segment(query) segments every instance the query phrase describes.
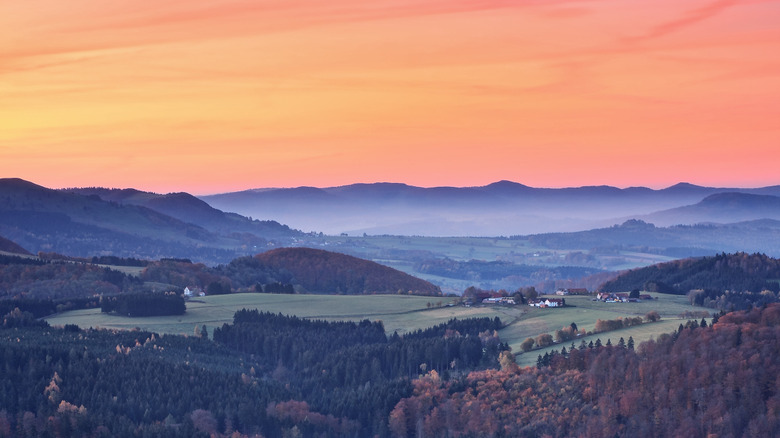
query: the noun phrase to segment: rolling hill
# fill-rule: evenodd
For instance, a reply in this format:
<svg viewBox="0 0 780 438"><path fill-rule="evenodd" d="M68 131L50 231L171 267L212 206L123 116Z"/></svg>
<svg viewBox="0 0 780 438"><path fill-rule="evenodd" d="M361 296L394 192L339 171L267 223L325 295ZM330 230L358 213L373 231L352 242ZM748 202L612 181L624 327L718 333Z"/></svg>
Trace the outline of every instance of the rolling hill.
<svg viewBox="0 0 780 438"><path fill-rule="evenodd" d="M721 223L728 223L748 221L760 219L771 219L780 220L780 197L776 196L733 192L725 192L709 195L698 203L657 212L642 217L641 218L659 225L692 224L712 222Z"/></svg>
<svg viewBox="0 0 780 438"><path fill-rule="evenodd" d="M132 205L144 207L187 223L197 225L207 230L218 234L227 236L246 233L268 240L280 238L285 239L303 234L275 221L264 221L256 220L233 213L226 213L211 206L194 196L184 192L164 194L159 194L131 189L83 188L66 189L66 191L87 196L97 196L103 200L124 205Z"/></svg>
<svg viewBox="0 0 780 438"><path fill-rule="evenodd" d="M226 262L240 255L255 253L267 247L270 239L247 232L236 232L226 235L216 233L196 224L185 221L144 206L106 201L96 194L86 195L72 192L49 189L21 179L0 179L0 233L32 252L57 252L73 256L90 257L96 255L110 255L150 259L165 257L191 258L214 263ZM260 228L263 224L227 215L222 222L232 221ZM273 246L289 242L291 238L287 236ZM284 231L284 226L272 227L279 231ZM201 204L201 210L209 211L207 206ZM271 237L276 238L284 233L277 232Z"/></svg>
<svg viewBox="0 0 780 438"><path fill-rule="evenodd" d="M564 233L550 233L526 236L532 244L551 249L579 249L603 254L618 250L656 253L674 258L709 255L721 252L761 252L774 256L780 257L780 220L766 219L724 224L677 225L664 227L659 227L641 220L631 219L619 225L578 232Z"/></svg>
<svg viewBox="0 0 780 438"><path fill-rule="evenodd" d="M28 255L32 254L19 245L12 241L0 236L0 252L4 252L13 254Z"/></svg>
<svg viewBox="0 0 780 438"><path fill-rule="evenodd" d="M359 294L374 293L406 293L418 295L441 295L440 289L432 284L386 266L370 261L343 254L308 248L280 248L256 255L255 259L263 264L279 271L285 271L291 274L293 283L300 285L308 292L319 293Z"/></svg>
<svg viewBox="0 0 780 438"><path fill-rule="evenodd" d="M600 287L600 291L611 292L629 291L635 289L681 295L688 294L694 304L716 308L736 310L778 301L780 289L780 260L761 254L748 254L744 253L728 254L724 253L713 257L688 258L627 271L616 278L605 283Z"/></svg>

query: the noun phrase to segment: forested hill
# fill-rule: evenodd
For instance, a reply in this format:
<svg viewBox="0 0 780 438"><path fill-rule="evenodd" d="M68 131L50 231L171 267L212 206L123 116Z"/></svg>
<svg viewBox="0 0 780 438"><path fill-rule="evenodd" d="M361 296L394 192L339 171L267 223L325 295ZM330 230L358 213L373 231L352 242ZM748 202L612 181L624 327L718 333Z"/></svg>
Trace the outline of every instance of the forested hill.
<svg viewBox="0 0 780 438"><path fill-rule="evenodd" d="M780 305L770 305L765 308L725 315L710 328L694 324L642 344L635 350L627 346L575 347L553 357L549 366L519 369L510 361L502 362L502 370L476 371L461 379L446 381L433 374L414 381L414 395L399 402L390 414L389 427L394 436L415 436L415 430L424 430L426 436L535 437L549 436L558 437L774 437L779 436L780 377Z"/></svg>
<svg viewBox="0 0 780 438"><path fill-rule="evenodd" d="M0 251L9 253L27 255L31 255L31 253L19 245L12 241L0 236Z"/></svg>
<svg viewBox="0 0 780 438"><path fill-rule="evenodd" d="M748 306L736 305L736 301L749 301L753 304L760 304L777 301L777 295L780 288L780 260L761 254L735 253L737 254L722 254L710 257L684 259L637 269L626 272L614 279L603 284L599 290L608 292L629 291L635 289L674 294L687 294L693 290L700 290L702 302L696 304L704 304L704 295L712 299L722 296L737 308L743 308ZM727 302L711 306L728 308Z"/></svg>
<svg viewBox="0 0 780 438"><path fill-rule="evenodd" d="M229 235L237 233L247 233L263 239L287 239L293 237L300 237L303 233L290 228L275 221L265 220L255 220L233 213L229 213L213 208L203 201L190 194L182 192L178 193L160 194L130 189L112 189L91 187L68 189L64 191L88 196L94 195L103 200L120 204L142 206L185 222L197 225L212 232L223 235Z"/></svg>
<svg viewBox="0 0 780 438"><path fill-rule="evenodd" d="M343 254L308 248L280 248L256 255L254 259L278 271L288 271L292 276L292 282L301 286L308 292L317 293L358 294L383 293L408 293L420 295L441 295L440 288L430 283L389 267L370 261Z"/></svg>
<svg viewBox="0 0 780 438"><path fill-rule="evenodd" d="M77 257L90 257L99 254L146 259L173 258L188 258L209 264L225 263L239 256L253 254L265 249L290 244L299 233L277 223L255 221L233 214L222 213L187 195L174 195L148 200L149 207L143 205L102 199L97 193L87 194L51 189L17 178L0 178L0 234L32 252L55 252ZM179 211L181 219L161 211Z"/></svg>

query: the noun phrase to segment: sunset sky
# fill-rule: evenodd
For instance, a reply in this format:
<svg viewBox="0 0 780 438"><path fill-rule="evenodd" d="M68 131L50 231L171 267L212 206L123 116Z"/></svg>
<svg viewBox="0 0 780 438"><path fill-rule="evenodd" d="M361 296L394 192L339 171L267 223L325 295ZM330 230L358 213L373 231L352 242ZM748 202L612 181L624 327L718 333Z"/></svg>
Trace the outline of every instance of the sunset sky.
<svg viewBox="0 0 780 438"><path fill-rule="evenodd" d="M0 177L20 177L48 187L103 186L205 194L259 187L330 186L361 182L390 181L422 186L474 186L507 179L538 187L597 185L666 187L682 180L703 185L748 187L780 184L780 1L576 0L394 0L26 0L0 2Z"/></svg>

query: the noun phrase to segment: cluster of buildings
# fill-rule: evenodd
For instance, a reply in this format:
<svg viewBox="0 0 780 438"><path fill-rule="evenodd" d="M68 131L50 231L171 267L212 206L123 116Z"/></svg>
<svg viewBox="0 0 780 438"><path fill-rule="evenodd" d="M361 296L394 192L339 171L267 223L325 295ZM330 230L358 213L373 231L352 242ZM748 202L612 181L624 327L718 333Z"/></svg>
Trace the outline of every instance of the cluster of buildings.
<svg viewBox="0 0 780 438"><path fill-rule="evenodd" d="M563 289L559 289L554 293L559 296L574 295L588 295L591 293L585 288L567 288Z"/></svg>
<svg viewBox="0 0 780 438"><path fill-rule="evenodd" d="M191 288L189 287L185 287L184 292L184 297L192 297L196 296L201 297L205 296L206 294L204 291L199 288L195 287Z"/></svg>
<svg viewBox="0 0 780 438"><path fill-rule="evenodd" d="M513 297L489 297L483 299L482 302L484 304L490 304L511 305L515 305L516 303Z"/></svg>
<svg viewBox="0 0 780 438"><path fill-rule="evenodd" d="M654 298L650 295L646 294L639 295L639 298L631 298L628 293L621 293L601 292L596 295L596 300L608 303L633 302L639 302L645 300L651 300Z"/></svg>
<svg viewBox="0 0 780 438"><path fill-rule="evenodd" d="M565 299L561 298L546 298L542 299L533 301L529 301L528 305L532 307L545 308L550 308L565 307Z"/></svg>

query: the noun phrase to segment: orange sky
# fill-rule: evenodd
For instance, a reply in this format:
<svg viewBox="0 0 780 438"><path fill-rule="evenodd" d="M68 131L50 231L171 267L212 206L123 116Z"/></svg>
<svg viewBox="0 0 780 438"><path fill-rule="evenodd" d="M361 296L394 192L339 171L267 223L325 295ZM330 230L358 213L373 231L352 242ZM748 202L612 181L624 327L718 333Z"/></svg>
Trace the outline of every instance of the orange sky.
<svg viewBox="0 0 780 438"><path fill-rule="evenodd" d="M129 187L164 192L181 190L199 194L272 186L330 186L358 182L391 181L423 186L482 185L505 178L541 188L598 184L663 187L683 180L703 185L756 186L780 184L780 1L594 0L429 0L425 1L389 0L29 0L0 2L0 176L24 178L49 187L90 186Z"/></svg>

